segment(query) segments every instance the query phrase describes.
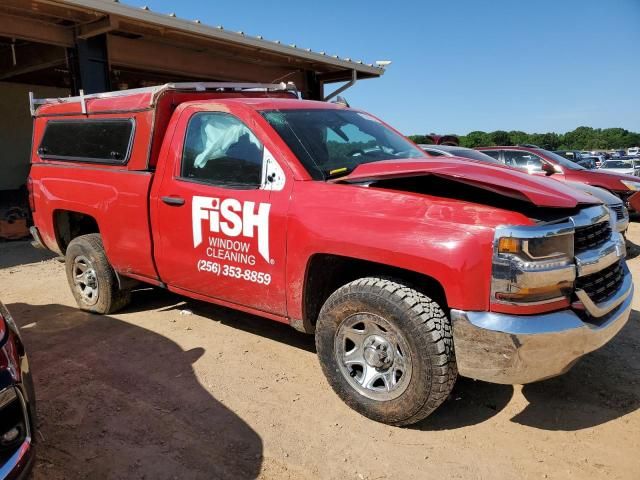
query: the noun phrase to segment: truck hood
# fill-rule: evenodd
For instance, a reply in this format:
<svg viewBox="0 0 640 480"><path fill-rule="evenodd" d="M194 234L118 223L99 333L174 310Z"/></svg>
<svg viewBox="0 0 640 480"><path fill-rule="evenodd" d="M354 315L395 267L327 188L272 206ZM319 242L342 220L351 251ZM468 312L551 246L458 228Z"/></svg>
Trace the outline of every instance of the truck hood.
<svg viewBox="0 0 640 480"><path fill-rule="evenodd" d="M446 160L432 159L403 159L374 162L360 165L347 176L334 180L335 183L361 183L386 179L434 175L493 192L505 196L525 201L540 207L565 208L573 208L580 204L597 204L601 202L593 196L579 191L558 182L499 166L471 161L455 157L446 157Z"/></svg>

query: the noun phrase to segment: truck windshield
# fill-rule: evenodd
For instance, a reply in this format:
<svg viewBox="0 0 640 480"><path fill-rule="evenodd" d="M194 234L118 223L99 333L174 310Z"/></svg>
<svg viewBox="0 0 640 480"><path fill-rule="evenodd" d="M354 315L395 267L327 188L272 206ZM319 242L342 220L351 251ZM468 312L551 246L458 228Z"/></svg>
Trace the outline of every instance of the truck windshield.
<svg viewBox="0 0 640 480"><path fill-rule="evenodd" d="M361 164L391 159L410 158L426 158L426 154L408 140L393 131L376 119L364 113L350 110L332 109L294 109L290 110L274 110L261 112L263 116L277 132L309 172L313 179L322 180L347 174Z"/></svg>

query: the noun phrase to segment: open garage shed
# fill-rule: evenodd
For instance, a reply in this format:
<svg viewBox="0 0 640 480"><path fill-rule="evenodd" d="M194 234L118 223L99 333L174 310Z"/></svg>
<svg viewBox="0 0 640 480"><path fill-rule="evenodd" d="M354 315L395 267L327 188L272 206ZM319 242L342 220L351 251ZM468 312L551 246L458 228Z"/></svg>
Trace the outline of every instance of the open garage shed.
<svg viewBox="0 0 640 480"><path fill-rule="evenodd" d="M28 92L33 91L37 97L58 97L78 94L80 90L89 93L149 86L176 81L191 81L294 82L304 98L325 99L325 84L379 77L384 71L374 65L296 47L265 39L202 24L199 20L180 19L173 14L161 14L124 5L115 0L1 0L0 5L0 141L0 192L12 191L23 187L28 174L31 126L28 104Z"/></svg>

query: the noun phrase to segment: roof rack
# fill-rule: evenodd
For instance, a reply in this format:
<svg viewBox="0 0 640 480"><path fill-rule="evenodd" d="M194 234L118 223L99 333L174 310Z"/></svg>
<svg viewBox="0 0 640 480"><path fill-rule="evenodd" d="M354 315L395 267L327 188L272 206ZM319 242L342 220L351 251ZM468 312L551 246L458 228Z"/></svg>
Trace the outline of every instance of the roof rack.
<svg viewBox="0 0 640 480"><path fill-rule="evenodd" d="M87 114L86 104L86 100L95 99L112 98L136 94L151 93L150 107L153 107L159 95L167 90L195 91L199 92L208 91L285 91L299 92L293 82L283 82L275 84L255 83L213 82L183 82L181 83L169 83L157 86L84 95L84 90L80 90L80 95L76 96L40 99L34 98L33 92L29 92L29 100L31 116L35 117L37 107L41 105L52 104L72 103L79 102L81 105L82 113Z"/></svg>

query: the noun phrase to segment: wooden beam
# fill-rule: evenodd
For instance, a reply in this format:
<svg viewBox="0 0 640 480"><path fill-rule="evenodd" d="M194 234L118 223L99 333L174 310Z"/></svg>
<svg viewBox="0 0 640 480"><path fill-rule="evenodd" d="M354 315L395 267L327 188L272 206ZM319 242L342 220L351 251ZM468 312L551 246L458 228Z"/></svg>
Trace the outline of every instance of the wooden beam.
<svg viewBox="0 0 640 480"><path fill-rule="evenodd" d="M26 74L31 73L64 65L66 60L64 58L52 60L48 62L31 65L26 66L19 69L13 70L8 73L4 73L0 72L0 81L9 80L15 77Z"/></svg>
<svg viewBox="0 0 640 480"><path fill-rule="evenodd" d="M71 29L47 23L35 21L24 17L8 15L0 15L0 36L1 36L66 47L72 47L74 43L73 31Z"/></svg>
<svg viewBox="0 0 640 480"><path fill-rule="evenodd" d="M321 73L316 76L318 80L323 83L333 83L345 81L348 81L352 79L352 71L347 71L343 70L333 72ZM358 73L357 79L369 78L366 75Z"/></svg>
<svg viewBox="0 0 640 480"><path fill-rule="evenodd" d="M112 67L117 70L118 66L161 73L178 74L182 77L191 77L201 79L212 79L236 81L247 81L271 83L275 81L294 81L301 90L306 83L303 71L296 67L259 65L243 61L241 57L233 58L215 55L215 51L198 51L190 49L177 47L144 39L131 39L107 34L108 42L109 60Z"/></svg>
<svg viewBox="0 0 640 480"><path fill-rule="evenodd" d="M26 44L23 42L14 46L15 57L10 55L2 55L0 58L0 80L5 80L17 76L41 70L55 67L66 63L66 53L64 48L36 43L30 43ZM15 59L15 65L13 62L14 57Z"/></svg>
<svg viewBox="0 0 640 480"><path fill-rule="evenodd" d="M119 28L119 20L111 16L107 16L97 21L89 24L79 26L77 38L82 39L86 39L116 30Z"/></svg>

